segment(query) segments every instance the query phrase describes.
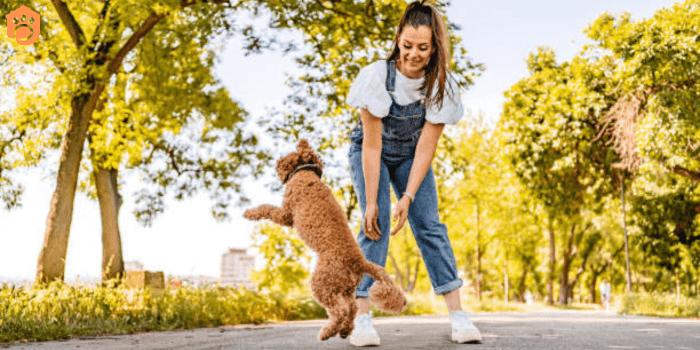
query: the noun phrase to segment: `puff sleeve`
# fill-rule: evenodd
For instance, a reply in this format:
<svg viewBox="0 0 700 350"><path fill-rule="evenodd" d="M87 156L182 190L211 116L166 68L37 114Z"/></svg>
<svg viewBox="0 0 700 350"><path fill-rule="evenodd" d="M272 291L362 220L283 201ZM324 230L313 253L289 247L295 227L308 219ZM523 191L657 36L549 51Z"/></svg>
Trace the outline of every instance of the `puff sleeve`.
<svg viewBox="0 0 700 350"><path fill-rule="evenodd" d="M382 118L388 115L392 101L390 96L385 87L386 74L386 61L381 60L373 63L361 69L359 74L353 83L351 87L346 100L347 104L356 109L366 109L375 116Z"/></svg>
<svg viewBox="0 0 700 350"><path fill-rule="evenodd" d="M428 107L426 111L426 120L434 124L445 124L454 125L458 123L464 114L459 87L456 82L451 76L447 80L449 84L446 89L441 109L434 105Z"/></svg>

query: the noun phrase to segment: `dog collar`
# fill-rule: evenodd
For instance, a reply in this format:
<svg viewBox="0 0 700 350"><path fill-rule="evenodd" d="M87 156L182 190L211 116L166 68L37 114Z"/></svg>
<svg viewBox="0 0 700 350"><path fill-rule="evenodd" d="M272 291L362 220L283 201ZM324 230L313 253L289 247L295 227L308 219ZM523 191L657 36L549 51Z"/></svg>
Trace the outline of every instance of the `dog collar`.
<svg viewBox="0 0 700 350"><path fill-rule="evenodd" d="M305 165L301 165L296 168L289 174L287 176L284 182L284 183L288 182L291 177L297 172L301 170L309 169L310 170L309 168L315 168L316 170L320 170L319 166L315 164L303 164Z"/></svg>

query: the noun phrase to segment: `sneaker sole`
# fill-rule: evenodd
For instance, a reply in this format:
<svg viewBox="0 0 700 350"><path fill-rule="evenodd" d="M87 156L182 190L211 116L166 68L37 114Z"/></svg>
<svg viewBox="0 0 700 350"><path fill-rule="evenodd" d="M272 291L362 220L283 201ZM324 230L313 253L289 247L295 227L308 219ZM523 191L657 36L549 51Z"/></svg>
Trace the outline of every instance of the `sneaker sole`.
<svg viewBox="0 0 700 350"><path fill-rule="evenodd" d="M482 337L479 331L477 330L473 330L475 331L468 331L462 334L458 335L452 334L452 342L463 343L482 342Z"/></svg>
<svg viewBox="0 0 700 350"><path fill-rule="evenodd" d="M380 345L380 340L378 336L375 336L367 335L365 336L351 336L350 340L350 344L357 347L370 346L376 346Z"/></svg>

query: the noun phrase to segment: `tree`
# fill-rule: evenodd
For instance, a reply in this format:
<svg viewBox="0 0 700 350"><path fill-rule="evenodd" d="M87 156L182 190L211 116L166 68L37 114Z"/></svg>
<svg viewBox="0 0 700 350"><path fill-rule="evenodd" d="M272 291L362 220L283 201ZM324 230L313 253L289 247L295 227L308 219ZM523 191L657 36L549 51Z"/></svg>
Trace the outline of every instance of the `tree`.
<svg viewBox="0 0 700 350"><path fill-rule="evenodd" d="M635 195L631 212L632 222L639 232L634 238L641 251L647 256L645 274L652 274L656 284L666 276L674 276L678 270L691 271L700 267L700 189L698 183L680 175L663 170L662 166L658 164L655 175L645 174L639 178L634 187ZM692 276L688 286L693 285Z"/></svg>
<svg viewBox="0 0 700 350"><path fill-rule="evenodd" d="M606 12L587 28L587 36L595 41L597 50L614 58L617 63L610 75L621 93L615 105L605 119L607 126L603 131L613 135L618 152L622 155L621 165L633 170L649 162L659 162L669 171L700 183L700 145L697 141L700 134L700 73L697 68L700 63L700 0L684 0L656 12L652 18L635 21L631 20L628 13L616 17Z"/></svg>
<svg viewBox="0 0 700 350"><path fill-rule="evenodd" d="M266 223L257 226L252 236L253 246L264 259L263 269L254 271L251 276L253 280L260 289L287 294L291 291L303 288L303 283L309 275L309 265L311 261L308 249L300 239L289 229L274 224Z"/></svg>
<svg viewBox="0 0 700 350"><path fill-rule="evenodd" d="M587 35L596 42L592 47L601 59L612 59L615 63L609 70L608 75L618 95L616 103L602 119L605 125L600 134L612 135L617 152L622 156L619 165L633 172L635 176L632 188L635 194L632 204L634 222L640 232L636 243L649 255L649 262L673 275L684 259L693 257L695 238L698 234L696 221L700 212L694 183L700 182L700 149L697 141L700 134L700 76L697 68L700 63L700 0L685 0L658 11L651 18L633 21L627 13L617 16L603 14L586 29ZM654 275L653 280L657 280L661 274L646 269L645 275Z"/></svg>
<svg viewBox="0 0 700 350"><path fill-rule="evenodd" d="M25 166L37 164L48 146L56 146L55 134L64 134L61 145L61 160L57 175L57 182L48 219L44 245L38 261L37 282L46 282L62 278L75 192L77 187L85 139L89 140L91 161L103 217L104 259L109 277L119 273L121 256L116 218L121 200L116 188L118 167L125 154L129 154L131 163L138 165L143 159L144 148L152 150L146 160L156 159L157 153L167 154L162 158L180 161L189 160L194 166L175 169L193 173L192 177L207 185L219 184L222 189L240 186L236 179L221 178L244 172L251 162L241 161L239 167L221 168L222 161L211 157L203 162L201 157L186 159L178 146L169 144L164 134L178 134L182 127L198 117L205 122L200 138L209 143L229 141L226 153L229 163L236 163L237 155L244 159L256 154L245 149L256 141L233 126L243 120L241 110L216 83L209 72L203 71L180 84L170 84L171 89L160 93L183 92L182 85L190 82L194 88L215 89L200 91L183 100L180 95L135 95L134 91L149 92L143 84L160 80L162 86L179 69L161 65L157 71L140 65L146 55L163 56L164 52L151 51L142 47L152 31L165 35L161 47L178 46L178 39L189 40L190 45L181 45L183 70L192 69L201 58L198 68L210 67L214 57L204 49L208 35L223 35L228 27L223 10L233 8L230 3L223 1L180 1L137 3L96 2L80 8L71 8L62 1L44 2L38 1L32 4L42 15L42 39L26 50L11 48L6 40L3 46L15 71L20 72L31 66L43 68L45 80L50 86L48 95L19 94L16 112L3 114L3 124L9 125L10 141L3 154L6 158L21 155ZM153 181L164 187L181 186L177 189L184 193L192 188L174 182L171 176ZM49 134L51 142L41 142L43 132L52 127L59 130ZM202 55L188 61L185 54L198 52ZM197 30L192 30L191 23L202 23ZM3 7L13 8L17 3L3 3ZM131 113L139 107L144 114ZM219 112L211 112L223 107L230 107ZM7 79L17 81L17 76L13 75ZM212 181L212 176L219 176L218 181ZM132 70L125 71L124 63ZM174 67L181 63L174 59ZM156 49L158 40L152 40ZM175 118L167 112L177 113ZM225 135L216 134L232 130Z"/></svg>
<svg viewBox="0 0 700 350"><path fill-rule="evenodd" d="M598 134L598 115L609 106L604 75L608 61L597 62L581 55L568 62L557 64L553 50L541 48L527 59L530 75L513 86L506 94L506 101L499 128L506 142L505 149L513 164L516 173L528 190L540 201L546 210L550 247L548 301L553 304L553 282L556 272L556 230L562 233L562 268L560 276L560 303L566 303L570 293L569 273L572 261L576 253L575 242L579 242L590 227L590 223L584 222L580 211L585 208L593 208L604 195L616 189L611 180L618 171L611 166L616 157L615 152L594 136Z"/></svg>

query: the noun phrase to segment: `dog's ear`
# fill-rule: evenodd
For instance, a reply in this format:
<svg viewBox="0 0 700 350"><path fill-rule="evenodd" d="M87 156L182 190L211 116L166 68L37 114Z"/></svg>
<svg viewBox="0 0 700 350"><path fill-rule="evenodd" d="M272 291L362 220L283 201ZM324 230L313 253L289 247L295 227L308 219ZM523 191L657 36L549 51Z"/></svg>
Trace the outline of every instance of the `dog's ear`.
<svg viewBox="0 0 700 350"><path fill-rule="evenodd" d="M310 146L307 140L305 139L301 139L297 147L297 152L301 152L306 149L310 149Z"/></svg>

